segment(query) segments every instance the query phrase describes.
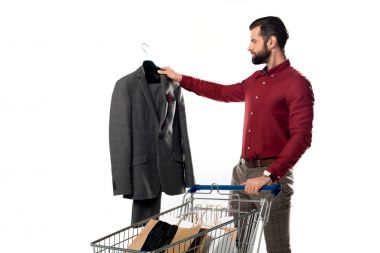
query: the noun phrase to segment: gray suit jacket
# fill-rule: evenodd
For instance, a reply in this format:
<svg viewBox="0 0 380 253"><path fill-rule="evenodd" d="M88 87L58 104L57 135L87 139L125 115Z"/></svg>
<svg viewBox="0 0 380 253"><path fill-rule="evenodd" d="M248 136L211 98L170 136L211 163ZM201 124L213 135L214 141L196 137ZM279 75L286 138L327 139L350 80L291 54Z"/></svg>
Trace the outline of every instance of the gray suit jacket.
<svg viewBox="0 0 380 253"><path fill-rule="evenodd" d="M137 199L149 199L157 196L161 191L171 195L183 193L186 187L194 185L194 179L190 149L187 130L184 101L179 85L173 82L164 75L160 75L162 91L162 95L159 99L163 102L162 110L157 114L142 66L134 72L117 81L112 96L110 115L109 133L110 149L112 169L113 191L114 195L123 195L128 198Z"/></svg>

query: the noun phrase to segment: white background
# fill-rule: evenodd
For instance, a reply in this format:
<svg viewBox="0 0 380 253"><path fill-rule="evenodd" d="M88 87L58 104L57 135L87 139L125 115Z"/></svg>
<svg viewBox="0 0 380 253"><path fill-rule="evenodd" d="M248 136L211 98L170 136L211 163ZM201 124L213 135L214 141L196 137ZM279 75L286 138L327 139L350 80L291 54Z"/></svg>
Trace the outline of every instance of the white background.
<svg viewBox="0 0 380 253"><path fill-rule="evenodd" d="M226 84L239 82L263 66L253 66L247 49L250 35L248 26L254 19L268 15L276 15L282 18L289 30L290 38L286 47L286 53L292 64L311 80L315 95L315 116L312 147L307 151L295 168L295 194L293 199L291 236L293 252L373 252L377 250L377 237L374 232L379 226L377 198L379 129L378 69L376 65L379 57L378 12L373 1L229 1L225 0L213 1L76 1L0 1L0 252L91 252L90 242L130 224L131 201L112 196L108 140L109 105L114 84L121 77L136 70L145 58L140 46L143 41L150 45L149 56L159 66L169 65L179 72ZM225 184L230 182L231 171L240 156L244 104L223 104L184 92L196 180L204 185L214 182ZM180 203L180 196L163 196L163 210Z"/></svg>

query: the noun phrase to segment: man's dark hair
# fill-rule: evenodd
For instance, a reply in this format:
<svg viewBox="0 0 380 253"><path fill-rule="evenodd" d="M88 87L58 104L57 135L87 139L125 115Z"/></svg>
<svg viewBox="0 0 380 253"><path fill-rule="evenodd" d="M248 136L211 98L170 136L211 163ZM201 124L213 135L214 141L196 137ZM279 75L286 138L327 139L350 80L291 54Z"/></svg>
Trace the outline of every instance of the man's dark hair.
<svg viewBox="0 0 380 253"><path fill-rule="evenodd" d="M271 37L269 36L275 36L277 39L278 45L283 51L287 40L289 37L287 30L284 24L280 18L273 16L269 16L267 17L260 18L252 22L252 23L249 27L250 30L258 26L260 26L260 33L262 37L263 37L265 42Z"/></svg>

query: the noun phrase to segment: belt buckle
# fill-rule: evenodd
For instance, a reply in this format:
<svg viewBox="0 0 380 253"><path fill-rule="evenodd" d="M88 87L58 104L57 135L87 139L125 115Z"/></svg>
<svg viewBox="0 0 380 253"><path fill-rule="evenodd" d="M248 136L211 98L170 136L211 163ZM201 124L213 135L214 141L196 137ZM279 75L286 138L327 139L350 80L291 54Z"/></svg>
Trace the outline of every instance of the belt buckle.
<svg viewBox="0 0 380 253"><path fill-rule="evenodd" d="M241 158L241 163L246 166L248 167L252 167L254 168L256 167L261 168L261 159L257 159L247 160L243 158Z"/></svg>
<svg viewBox="0 0 380 253"><path fill-rule="evenodd" d="M261 168L261 159L257 159L256 162L257 160L257 167L260 168Z"/></svg>
<svg viewBox="0 0 380 253"><path fill-rule="evenodd" d="M241 163L246 166L248 164L248 160L247 160L243 158L241 158Z"/></svg>

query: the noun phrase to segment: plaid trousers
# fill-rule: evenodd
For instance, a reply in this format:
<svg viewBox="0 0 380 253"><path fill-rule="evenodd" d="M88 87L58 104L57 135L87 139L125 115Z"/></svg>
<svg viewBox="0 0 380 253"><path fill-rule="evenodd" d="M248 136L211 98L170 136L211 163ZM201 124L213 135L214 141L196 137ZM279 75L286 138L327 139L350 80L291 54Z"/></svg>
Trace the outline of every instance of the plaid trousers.
<svg viewBox="0 0 380 253"><path fill-rule="evenodd" d="M280 194L273 200L268 221L264 228L264 233L267 251L269 253L291 253L290 242L289 223L290 217L291 197L293 194L292 183L293 185L293 173L291 169L278 183L281 183L282 190ZM259 167L249 168L240 162L234 167L231 184L240 184L246 181L247 179L255 177L262 176L266 167ZM257 203L241 203L241 211L250 211L254 209L260 208ZM234 194L239 194L240 199L257 199L257 195L251 195L244 192L234 192ZM237 206L236 202L231 201L230 205L233 208Z"/></svg>

